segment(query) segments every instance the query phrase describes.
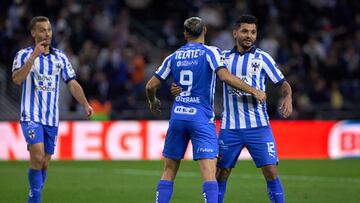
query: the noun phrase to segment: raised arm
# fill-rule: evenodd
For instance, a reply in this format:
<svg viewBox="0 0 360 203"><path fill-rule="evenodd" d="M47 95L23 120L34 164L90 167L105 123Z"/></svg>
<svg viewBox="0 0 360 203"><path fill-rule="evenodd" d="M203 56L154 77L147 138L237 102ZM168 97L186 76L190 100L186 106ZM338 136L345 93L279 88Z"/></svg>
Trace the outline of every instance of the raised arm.
<svg viewBox="0 0 360 203"><path fill-rule="evenodd" d="M43 41L37 44L30 56L26 61L22 67L16 70L12 73L12 79L15 84L19 85L25 80L31 69L33 65L35 60L39 55L45 51L44 43L46 43L46 40Z"/></svg>
<svg viewBox="0 0 360 203"><path fill-rule="evenodd" d="M231 86L241 91L243 91L252 95L259 101L261 102L265 102L266 98L266 96L265 92L256 89L250 86L237 77L233 75L225 68L222 68L217 71L217 74L220 79L221 80Z"/></svg>

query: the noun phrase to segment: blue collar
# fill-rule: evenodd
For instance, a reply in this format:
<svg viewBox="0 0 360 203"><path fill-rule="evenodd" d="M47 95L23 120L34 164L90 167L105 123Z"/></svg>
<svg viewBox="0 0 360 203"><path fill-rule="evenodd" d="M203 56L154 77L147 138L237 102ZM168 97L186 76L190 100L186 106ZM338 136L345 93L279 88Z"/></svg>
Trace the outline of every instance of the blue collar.
<svg viewBox="0 0 360 203"><path fill-rule="evenodd" d="M239 53L237 54L243 55L247 53L251 53L254 54L256 50L256 46L254 44L250 49L250 50L243 52L245 53L241 53L237 50L237 46L236 45L231 49L230 54L235 53Z"/></svg>

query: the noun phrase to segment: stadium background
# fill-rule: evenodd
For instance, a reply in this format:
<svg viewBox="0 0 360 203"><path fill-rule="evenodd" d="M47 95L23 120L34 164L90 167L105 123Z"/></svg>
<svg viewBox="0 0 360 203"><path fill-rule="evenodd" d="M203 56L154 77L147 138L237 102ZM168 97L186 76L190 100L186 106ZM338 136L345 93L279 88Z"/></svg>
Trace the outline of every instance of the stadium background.
<svg viewBox="0 0 360 203"><path fill-rule="evenodd" d="M189 0L175 1L147 0L106 0L102 1L88 0L67 0L63 1L49 0L5 0L0 2L0 161L0 202L23 202L25 198L21 194L26 194L26 162L13 160L28 160L28 155L18 122L21 89L11 82L11 68L13 59L17 50L32 45L32 40L26 25L33 16L42 15L49 17L53 27L53 45L65 51L74 67L79 81L96 112L95 121L85 121L81 107L76 103L63 83L61 88L60 107L61 124L55 159L72 161L57 161L53 163L44 195L44 202L120 202L152 202L155 184L161 173L161 150L172 98L168 96L170 83L163 85L159 93L164 106L162 117L153 117L149 111L144 92L144 86L164 57L183 44L182 29L183 20L190 16L200 16L207 22L209 29L206 42L224 49L232 48L231 26L238 15L249 12L259 18L257 46L271 54L278 63L281 70L293 88L294 112L289 121L282 121L277 111L279 94L276 88L268 86L268 111L278 144L281 163L280 172L282 176L288 202L360 202L360 159L360 145L360 2L355 0L304 0L300 1L280 0ZM260 173L250 161L241 161L229 186L228 202L265 202L266 190ZM173 202L201 202L200 181L195 163L185 161L178 178ZM221 117L221 85L218 84L215 105L217 119ZM77 160L98 160L94 162L83 162ZM136 182L143 182L141 189ZM73 186L73 190L68 189L69 184ZM86 181L91 176L94 181ZM249 159L245 152L244 159Z"/></svg>

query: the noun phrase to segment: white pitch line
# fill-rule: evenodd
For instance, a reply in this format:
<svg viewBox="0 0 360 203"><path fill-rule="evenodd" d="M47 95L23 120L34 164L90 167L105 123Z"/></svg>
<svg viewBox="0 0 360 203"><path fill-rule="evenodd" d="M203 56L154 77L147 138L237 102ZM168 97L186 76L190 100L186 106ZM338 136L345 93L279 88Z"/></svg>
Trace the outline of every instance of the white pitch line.
<svg viewBox="0 0 360 203"><path fill-rule="evenodd" d="M54 167L49 170L60 172L67 172L72 173L76 172L85 173L95 173L105 171L109 171L118 174L130 175L145 176L156 176L160 177L163 171L158 170L154 170L134 169L128 168L124 169L118 168L107 170L100 167L63 167L65 168ZM360 184L360 178L335 177L315 176L307 176L285 175L280 175L280 178L284 180L295 181L318 182L332 182L351 183ZM240 173L238 174L232 172L231 177L235 178L246 179L264 179L259 170L259 175ZM200 177L200 172L197 171L195 172L182 171L180 170L177 175L179 177L191 178L196 177Z"/></svg>
<svg viewBox="0 0 360 203"><path fill-rule="evenodd" d="M296 181L317 182L338 182L355 183L360 184L360 178L356 178L334 177L312 176L304 176L284 175L280 175L280 178L286 180ZM149 170L129 169L115 169L114 168L115 172L130 175L140 175L149 176L158 175L160 176L162 172L160 171ZM232 177L247 179L264 179L264 178L261 174L257 175L250 174L246 174L240 173L242 174L231 174L231 178ZM177 176L186 177L195 177L200 176L200 172L183 172L179 171L177 175Z"/></svg>

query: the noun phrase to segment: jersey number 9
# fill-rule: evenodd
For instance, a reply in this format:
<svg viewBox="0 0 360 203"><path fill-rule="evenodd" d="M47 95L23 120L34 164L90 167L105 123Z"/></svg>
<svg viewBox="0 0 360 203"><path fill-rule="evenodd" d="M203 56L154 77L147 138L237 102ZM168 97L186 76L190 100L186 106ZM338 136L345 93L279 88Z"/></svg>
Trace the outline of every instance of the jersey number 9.
<svg viewBox="0 0 360 203"><path fill-rule="evenodd" d="M189 96L191 95L191 91L193 82L193 72L190 70L183 70L181 71L180 72L180 84L183 86L188 86L186 91L182 91L180 94L180 96Z"/></svg>

